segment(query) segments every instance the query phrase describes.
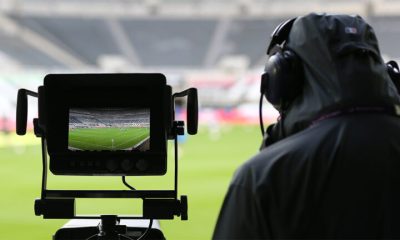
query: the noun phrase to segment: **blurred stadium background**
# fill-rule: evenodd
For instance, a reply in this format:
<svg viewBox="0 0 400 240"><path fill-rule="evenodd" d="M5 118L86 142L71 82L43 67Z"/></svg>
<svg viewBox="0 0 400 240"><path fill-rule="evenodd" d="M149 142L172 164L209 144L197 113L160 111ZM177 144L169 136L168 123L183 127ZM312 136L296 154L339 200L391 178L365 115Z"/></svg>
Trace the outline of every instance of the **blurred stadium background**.
<svg viewBox="0 0 400 240"><path fill-rule="evenodd" d="M384 60L400 59L400 0L313 0L307 1L293 0L287 1L267 0L56 0L0 0L0 129L4 134L15 130L15 111L17 90L22 87L35 90L47 73L126 72L163 72L176 92L189 86L198 87L201 107L200 121L211 135L201 134L196 143L202 151L189 144L184 151L187 158L192 150L192 158L204 161L211 158L201 152L207 149L221 160L233 157L223 175L214 169L220 187L213 192L216 200L197 206L198 211L203 211L203 220L186 226L186 234L180 235L172 232L183 231L182 225L177 224L175 230L166 229L171 239L179 239L189 236L193 239L209 239L227 185L234 169L257 149L260 139L257 127L246 127L258 123L259 77L266 59L265 50L273 29L283 20L312 12L360 14L375 28ZM15 145L29 143L9 135L0 138L0 161L7 157L9 166L15 167L12 162L16 159L39 157L38 152L16 150ZM14 209L10 208L10 214L1 216L0 229L11 228L10 233L22 226L17 218L13 224L7 225ZM213 153L207 144L216 136L215 131L220 131L231 139L218 145ZM266 121L274 121L277 114L270 105L265 109ZM247 144L240 144L238 152L231 148L234 138L245 139ZM14 189L2 190L2 198L17 196ZM36 101L30 101L30 116L36 116ZM47 227L38 224L39 219L31 225L25 227L29 230ZM193 167L193 174L202 176L201 168ZM217 155L218 149L231 153L231 155ZM34 215L32 210L16 216ZM0 239L23 239L5 235ZM3 165L0 173L11 172ZM32 199L27 199L28 207L32 209ZM14 201L1 203L2 209ZM226 127L228 123L243 126ZM227 167L225 163L218 163L221 168ZM47 230L46 234L54 232L55 228ZM33 186L40 187L38 179ZM205 164L202 169L208 169Z"/></svg>

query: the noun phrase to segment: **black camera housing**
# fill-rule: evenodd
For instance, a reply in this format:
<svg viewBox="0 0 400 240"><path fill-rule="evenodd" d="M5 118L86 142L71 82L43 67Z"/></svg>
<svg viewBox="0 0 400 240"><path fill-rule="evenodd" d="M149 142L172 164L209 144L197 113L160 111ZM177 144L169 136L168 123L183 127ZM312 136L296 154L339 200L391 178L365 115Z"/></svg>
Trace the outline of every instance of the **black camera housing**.
<svg viewBox="0 0 400 240"><path fill-rule="evenodd" d="M178 135L183 135L186 129L188 134L195 135L198 129L198 96L196 87L172 94L172 88L166 84L165 75L158 73L134 73L132 74L50 74L45 77L43 86L39 87L37 92L22 88L18 90L16 114L16 134L25 135L27 130L28 96L38 98L39 116L33 119L34 134L41 139L42 159L42 174L41 197L35 201L35 214L46 219L100 219L99 228L89 228L97 238L118 239L124 234L126 226L118 225L119 219L173 219L175 215L187 221L187 197L183 195L178 200ZM103 175L122 176L122 182L130 190L67 190L47 189L48 159L50 155L50 171L59 175ZM92 215L76 215L75 210L75 198L139 198L143 200L143 212L142 216ZM167 140L174 140L174 188L170 190L139 190L128 184L124 177L128 175L164 175L167 170ZM175 100L186 96L187 128L184 120L175 120ZM72 233L79 233L73 238L88 239L81 227L56 232L54 239L71 239ZM151 227L152 221L150 221L149 228L138 238L143 238Z"/></svg>
<svg viewBox="0 0 400 240"><path fill-rule="evenodd" d="M53 174L60 175L132 175L136 176L143 175L165 175L167 168L167 143L168 135L171 130L173 119L172 92L171 87L167 85L165 75L157 73L136 73L132 74L50 74L45 77L43 86L39 87L39 120L38 124L46 138L50 163L50 169ZM146 151L108 150L85 150L73 151L68 147L69 127L69 119L70 109L148 109L150 113L150 147Z"/></svg>

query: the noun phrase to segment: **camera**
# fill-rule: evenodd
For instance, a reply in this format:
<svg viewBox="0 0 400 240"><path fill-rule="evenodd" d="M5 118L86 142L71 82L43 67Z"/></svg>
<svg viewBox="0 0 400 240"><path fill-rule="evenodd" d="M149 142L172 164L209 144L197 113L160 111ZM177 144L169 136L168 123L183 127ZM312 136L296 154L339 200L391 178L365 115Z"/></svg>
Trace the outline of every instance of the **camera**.
<svg viewBox="0 0 400 240"><path fill-rule="evenodd" d="M178 165L177 136L185 133L185 122L175 120L175 98L187 97L187 133L193 135L197 133L198 113L197 89L190 88L182 92L172 94L172 87L168 85L165 76L160 73L134 73L130 74L50 74L45 77L43 85L38 87L38 93L23 88L18 91L17 108L17 135L26 134L28 96L38 97L38 118L33 119L35 135L42 139L42 163L43 164L41 198L35 201L35 214L50 219L83 219L100 221L98 225L76 228L62 228L55 234L54 239L87 239L91 236L95 239L142 239L151 228L153 219L172 219L176 216L180 216L182 220L187 220L187 196L182 196L178 200ZM75 198L143 198L143 216L118 216L114 215L84 216L76 215L75 210ZM47 190L47 168L55 175L114 176L121 176L123 182L130 190ZM174 190L137 190L125 181L125 176L139 176L164 175L167 171L167 140L174 140L175 151ZM142 228L143 234L139 236L126 234L138 231L137 227L120 225L121 220L127 222L141 219L151 219L148 229ZM161 236L154 233L154 229L148 236Z"/></svg>

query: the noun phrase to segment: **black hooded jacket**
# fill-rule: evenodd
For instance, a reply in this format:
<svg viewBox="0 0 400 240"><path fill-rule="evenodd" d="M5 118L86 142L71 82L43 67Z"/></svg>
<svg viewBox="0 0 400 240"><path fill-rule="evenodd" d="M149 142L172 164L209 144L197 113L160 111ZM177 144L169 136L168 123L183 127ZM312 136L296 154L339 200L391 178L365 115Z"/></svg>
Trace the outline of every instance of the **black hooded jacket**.
<svg viewBox="0 0 400 240"><path fill-rule="evenodd" d="M302 60L305 74L304 85L301 95L295 99L278 125L275 143L263 149L255 156L238 169L234 176L223 204L212 239L325 238L400 238L400 137L399 98L396 88L387 73L372 28L359 17L340 15L310 14L296 20L291 31L287 46L295 52ZM357 39L332 39L332 36L339 36L341 29L348 26L365 28L361 32L367 34ZM352 64L352 71L346 70L347 64ZM357 54L361 48L363 55Z"/></svg>

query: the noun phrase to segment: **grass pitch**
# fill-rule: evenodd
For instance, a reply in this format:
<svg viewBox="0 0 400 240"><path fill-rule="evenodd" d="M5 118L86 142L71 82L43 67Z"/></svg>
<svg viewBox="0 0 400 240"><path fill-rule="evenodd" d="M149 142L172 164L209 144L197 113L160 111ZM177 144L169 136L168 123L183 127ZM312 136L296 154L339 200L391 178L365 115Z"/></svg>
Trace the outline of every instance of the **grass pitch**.
<svg viewBox="0 0 400 240"><path fill-rule="evenodd" d="M186 142L180 143L179 188L178 195L187 195L189 220L184 222L178 218L168 221L161 221L161 227L167 239L178 240L196 240L211 239L216 219L229 183L236 168L257 152L261 142L261 138L258 126L224 126L219 129L202 127L197 135L187 137ZM34 215L33 207L34 199L40 197L41 169L40 140L29 136L20 137L0 135L0 164L0 183L1 191L0 206L1 210L0 219L0 239L49 239L68 220L45 220ZM122 184L120 177L81 177L53 176L49 174L48 189L126 189ZM124 214L141 212L141 201L107 199L102 201L95 199L77 199L77 214ZM169 143L168 172L165 176L145 177L127 177L128 182L138 189L173 189L173 145ZM30 145L26 145L26 140L30 140ZM22 146L19 141L24 142Z"/></svg>
<svg viewBox="0 0 400 240"><path fill-rule="evenodd" d="M82 150L116 150L131 149L138 144L150 136L150 128L114 128L110 127L108 128L78 128L70 129L68 143L69 147Z"/></svg>

